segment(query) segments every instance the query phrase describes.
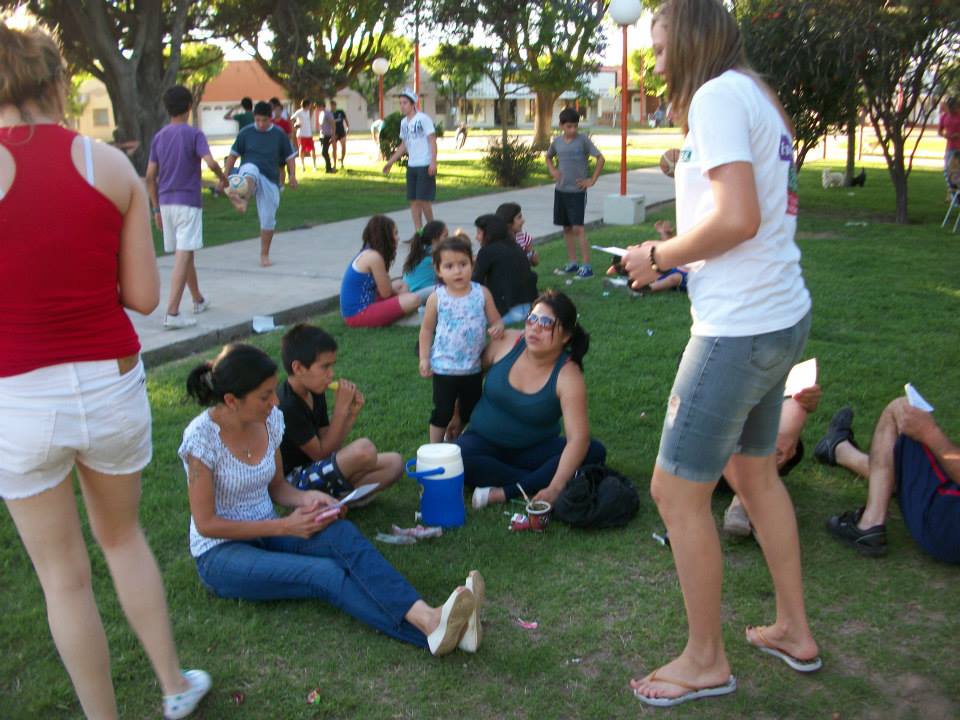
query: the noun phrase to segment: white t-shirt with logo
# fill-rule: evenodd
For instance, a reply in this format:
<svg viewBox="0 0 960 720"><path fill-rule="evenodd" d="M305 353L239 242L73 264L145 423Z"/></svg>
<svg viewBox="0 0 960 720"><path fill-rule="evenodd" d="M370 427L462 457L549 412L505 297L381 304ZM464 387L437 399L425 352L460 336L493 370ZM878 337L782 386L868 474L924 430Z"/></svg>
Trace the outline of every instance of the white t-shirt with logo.
<svg viewBox="0 0 960 720"><path fill-rule="evenodd" d="M291 123L295 125L299 122L299 125L296 130L296 136L299 138L311 138L313 134L312 129L311 112L301 107L295 112L291 118Z"/></svg>
<svg viewBox="0 0 960 720"><path fill-rule="evenodd" d="M801 320L811 308L811 300L801 274L799 249L794 241L798 206L796 170L793 161L792 138L774 104L750 76L730 70L702 85L693 96L688 114L689 132L685 138L675 171L677 230L680 235L698 224L715 208L708 170L733 162L750 162L753 169L762 220L757 235L718 256L690 264L688 283L694 335L738 337L761 334L791 327Z"/></svg>
<svg viewBox="0 0 960 720"><path fill-rule="evenodd" d="M408 167L422 167L427 166L434 160L428 139L428 135L435 135L436 131L434 124L429 116L422 112L417 111L412 118L405 116L401 121L400 136L404 143L408 154Z"/></svg>

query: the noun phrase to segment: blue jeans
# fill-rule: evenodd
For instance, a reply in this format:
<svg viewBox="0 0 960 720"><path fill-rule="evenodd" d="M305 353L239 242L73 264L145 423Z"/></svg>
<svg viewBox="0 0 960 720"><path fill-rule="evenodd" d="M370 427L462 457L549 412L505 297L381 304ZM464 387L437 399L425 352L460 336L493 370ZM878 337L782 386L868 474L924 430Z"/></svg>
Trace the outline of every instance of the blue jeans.
<svg viewBox="0 0 960 720"><path fill-rule="evenodd" d="M231 541L215 546L196 559L197 569L203 583L218 597L259 601L265 600L319 598L390 637L422 647L427 647L426 635L403 618L420 596L404 577L388 563L350 521L340 520L308 539L287 536L262 538L250 541Z"/></svg>
<svg viewBox="0 0 960 720"><path fill-rule="evenodd" d="M557 469L561 455L566 445L566 437L560 436L527 448L507 448L496 445L475 432L469 430L457 439L464 466L464 481L468 486L502 487L508 500L521 496L519 485L530 497L549 485ZM598 441L591 439L586 455L579 465L604 463L607 449Z"/></svg>

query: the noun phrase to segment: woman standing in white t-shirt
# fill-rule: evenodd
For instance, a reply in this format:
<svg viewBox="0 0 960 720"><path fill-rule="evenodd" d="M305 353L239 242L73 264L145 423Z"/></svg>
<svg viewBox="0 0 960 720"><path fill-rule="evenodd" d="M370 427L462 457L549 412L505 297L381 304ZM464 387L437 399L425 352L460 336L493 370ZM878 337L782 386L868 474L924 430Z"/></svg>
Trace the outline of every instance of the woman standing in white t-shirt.
<svg viewBox="0 0 960 720"><path fill-rule="evenodd" d="M793 506L776 470L775 447L784 383L791 366L799 359L809 331L811 302L799 266L800 253L794 242L797 209L796 174L792 159L792 125L772 90L749 68L735 21L718 0L671 0L655 15L651 30L657 71L666 77L674 114L686 133L676 169L677 237L632 247L623 262L635 287L645 287L667 269L689 264L688 284L694 324L670 396L650 491L668 528L688 618L688 642L680 656L644 678L631 681L633 692L644 704L665 705L733 692L737 686L723 647L721 628L722 557L710 499L722 471L749 512L776 588L777 615L773 625L747 629L746 641L803 673L820 669L818 649L807 623L803 599L799 542Z"/></svg>

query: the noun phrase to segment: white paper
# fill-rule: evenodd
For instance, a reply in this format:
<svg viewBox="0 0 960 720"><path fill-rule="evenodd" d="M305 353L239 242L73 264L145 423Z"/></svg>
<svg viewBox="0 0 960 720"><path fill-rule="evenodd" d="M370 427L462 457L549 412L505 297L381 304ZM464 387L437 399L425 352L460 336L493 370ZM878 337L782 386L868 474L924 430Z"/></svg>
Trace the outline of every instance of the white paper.
<svg viewBox="0 0 960 720"><path fill-rule="evenodd" d="M808 360L797 364L789 372L785 385L784 392L784 397L791 397L799 392L816 384L818 371L816 358L812 358Z"/></svg>
<svg viewBox="0 0 960 720"><path fill-rule="evenodd" d="M252 328L255 333L264 333L272 331L276 329L274 322L274 318L271 316L253 316L252 321Z"/></svg>
<svg viewBox="0 0 960 720"><path fill-rule="evenodd" d="M908 382L904 387L906 396L910 405L915 408L929 413L934 411L934 407L928 403L912 384Z"/></svg>
<svg viewBox="0 0 960 720"><path fill-rule="evenodd" d="M614 246L605 246L591 245L592 248L603 252L621 257L623 257L627 254L627 250Z"/></svg>
<svg viewBox="0 0 960 720"><path fill-rule="evenodd" d="M350 493L339 501L338 505L345 505L355 501L359 500L380 488L378 483L371 483L356 488Z"/></svg>

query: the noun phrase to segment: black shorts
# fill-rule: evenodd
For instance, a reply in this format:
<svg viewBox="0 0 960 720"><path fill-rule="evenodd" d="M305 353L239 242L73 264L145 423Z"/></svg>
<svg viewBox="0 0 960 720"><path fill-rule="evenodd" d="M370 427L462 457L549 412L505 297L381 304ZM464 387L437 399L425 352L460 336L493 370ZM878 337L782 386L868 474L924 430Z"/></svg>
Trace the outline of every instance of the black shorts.
<svg viewBox="0 0 960 720"><path fill-rule="evenodd" d="M341 129L337 129L335 132L335 137L338 141L345 138L347 134L345 130Z"/></svg>
<svg viewBox="0 0 960 720"><path fill-rule="evenodd" d="M434 409L430 418L430 425L437 427L446 428L453 416L455 402L459 400L459 414L462 427L468 423L474 409L482 394L482 373L467 375L433 375L433 395Z"/></svg>
<svg viewBox="0 0 960 720"><path fill-rule="evenodd" d="M414 167L408 166L406 170L406 177L407 197L408 201L423 201L434 202L436 191L436 177L429 174L428 170L428 166L420 166Z"/></svg>
<svg viewBox="0 0 960 720"><path fill-rule="evenodd" d="M564 227L583 226L584 222L586 199L586 192L562 192L555 189L553 217L553 223Z"/></svg>

